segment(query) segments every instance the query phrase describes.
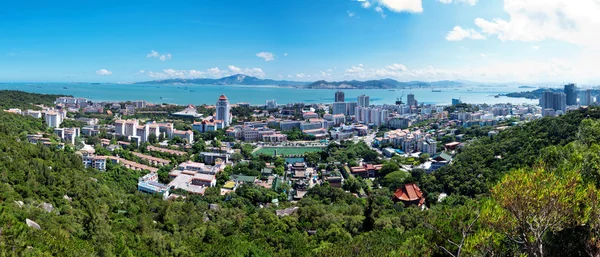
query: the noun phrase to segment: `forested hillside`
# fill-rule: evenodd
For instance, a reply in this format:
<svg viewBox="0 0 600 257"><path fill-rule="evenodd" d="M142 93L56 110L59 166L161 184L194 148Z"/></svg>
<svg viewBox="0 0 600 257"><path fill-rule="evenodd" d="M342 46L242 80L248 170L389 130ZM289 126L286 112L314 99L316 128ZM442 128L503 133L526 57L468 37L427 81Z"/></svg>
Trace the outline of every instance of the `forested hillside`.
<svg viewBox="0 0 600 257"><path fill-rule="evenodd" d="M251 185L243 186L229 196L220 196L218 190L207 190L206 195L166 201L160 197L137 192L137 178L143 174L110 164L106 173L84 168L78 155L30 143L23 138L26 133L45 129L41 121L30 117L0 112L0 256L378 256L512 256L524 254L531 256L597 256L600 251L600 212L598 186L600 182L600 132L600 109L576 110L560 118L548 118L508 129L492 139L482 138L463 149L452 166L428 175L415 171L407 177L394 178L406 181L415 181L432 196L443 191L451 195L439 203L435 197L428 197L428 210L392 202L391 197L395 184L383 179L380 188L366 188L367 198L360 198L327 184L312 188L304 199L295 204L283 201L277 206L263 204L272 198L273 191ZM330 145L317 159L350 161L357 155L371 159L376 157L362 144ZM288 216L278 216L275 211L290 207L300 207ZM28 226L27 219L37 223L40 229ZM395 174L393 164L383 165Z"/></svg>
<svg viewBox="0 0 600 257"><path fill-rule="evenodd" d="M30 109L39 110L40 108L33 105L38 105L42 104L47 106L53 104L57 97L66 96L66 95L39 94L35 93L28 93L20 91L12 90L0 90L0 109L17 108L24 110Z"/></svg>
<svg viewBox="0 0 600 257"><path fill-rule="evenodd" d="M518 168L531 167L538 158L541 151L549 146L562 146L576 140L581 122L587 118L600 119L600 109L595 108L591 109L581 109L556 118L547 117L517 126L503 131L493 138L485 137L480 138L461 151L453 161L453 165L440 169L424 180L423 188L430 193L443 192L450 194L458 194L473 197L480 194L486 194L491 186L500 180L507 172Z"/></svg>

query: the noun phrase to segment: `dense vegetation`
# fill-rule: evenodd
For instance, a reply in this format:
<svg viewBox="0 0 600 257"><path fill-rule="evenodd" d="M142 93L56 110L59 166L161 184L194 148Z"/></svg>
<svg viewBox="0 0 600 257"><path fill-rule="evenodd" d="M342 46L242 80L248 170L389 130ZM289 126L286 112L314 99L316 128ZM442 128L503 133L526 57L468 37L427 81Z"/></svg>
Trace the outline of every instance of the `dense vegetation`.
<svg viewBox="0 0 600 257"><path fill-rule="evenodd" d="M185 199L164 201L161 197L139 193L136 189L137 178L143 174L110 164L106 172L83 168L80 157L70 152L27 143L25 133L46 130L40 119L0 112L0 256L317 256L515 256L525 254L532 256L600 256L600 212L598 187L600 182L600 109L581 109L557 118L548 118L507 129L493 138L482 137L460 150L453 165L428 174L416 169L407 174L398 167L407 160L397 158L383 162L381 177L375 181L379 186L370 187L365 180L350 178L342 190L328 185L314 186L299 203L287 203L280 192L246 184L228 196L220 196L218 188L210 188L204 196L189 196ZM322 169L338 169L345 163L352 165L359 161L382 162L376 153L363 143L342 142L330 144L323 152L306 154L307 162ZM392 191L405 182L416 182L428 195L427 210L391 201ZM223 177L235 173L257 175L266 160L272 161L280 174L284 160L263 155L251 156L251 147L237 145L248 162L227 170ZM295 206L299 208L287 216L277 216L275 210ZM437 192L450 194L443 201L437 202ZM367 197L359 198L343 189L354 193L363 190ZM36 222L40 230L27 226L26 219ZM275 197L280 200L279 207L269 203ZM214 134L201 139L213 139L222 135ZM219 185L228 178L219 177Z"/></svg>
<svg viewBox="0 0 600 257"><path fill-rule="evenodd" d="M459 194L471 197L488 192L489 187L499 181L502 176L514 169L533 166L541 151L549 146L563 146L577 139L577 135L581 122L586 118L600 119L600 109L593 108L574 111L566 115L555 118L545 118L531 122L503 131L492 138L482 137L465 148L456 157L451 166L445 167L424 178L422 188L431 193L436 192L445 192L449 194Z"/></svg>
<svg viewBox="0 0 600 257"><path fill-rule="evenodd" d="M33 105L38 105L42 104L48 106L52 106L57 97L67 96L65 95L57 95L45 94L29 93L21 91L11 90L0 90L0 109L17 108L24 110L30 109L39 110L40 108Z"/></svg>

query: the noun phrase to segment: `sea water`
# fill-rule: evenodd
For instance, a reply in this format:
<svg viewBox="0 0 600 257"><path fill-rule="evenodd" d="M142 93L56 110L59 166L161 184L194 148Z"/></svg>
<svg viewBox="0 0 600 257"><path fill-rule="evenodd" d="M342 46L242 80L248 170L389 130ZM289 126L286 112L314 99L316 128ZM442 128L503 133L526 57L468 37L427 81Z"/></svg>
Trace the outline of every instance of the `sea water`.
<svg viewBox="0 0 600 257"><path fill-rule="evenodd" d="M231 103L245 102L254 105L264 105L266 100L274 99L279 104L296 103L301 102L310 104L315 103L333 103L336 89L307 89L287 87L271 86L239 85L203 85L133 84L43 83L1 83L0 89L19 90L29 92L49 94L63 94L86 98L95 101L129 101L143 100L153 103L168 103L184 105L189 104L199 105L204 104L213 105L221 94L225 94ZM358 96L364 94L370 96L370 103L375 105L392 104L399 98L406 103L406 95L412 92L419 103L445 105L450 104L453 98L460 98L462 102L481 104L507 103L520 104L538 104L537 100L523 99L525 98L494 97L495 95L522 91L515 86L480 86L478 87L436 88L442 92L434 92L429 88L393 89L351 89L345 90L345 101L356 101Z"/></svg>

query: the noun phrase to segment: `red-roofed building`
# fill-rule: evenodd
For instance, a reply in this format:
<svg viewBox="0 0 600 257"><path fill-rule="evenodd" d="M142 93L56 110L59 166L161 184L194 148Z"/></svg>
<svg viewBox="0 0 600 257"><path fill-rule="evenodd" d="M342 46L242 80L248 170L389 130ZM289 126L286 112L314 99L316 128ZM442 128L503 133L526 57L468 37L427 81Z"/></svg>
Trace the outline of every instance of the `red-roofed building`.
<svg viewBox="0 0 600 257"><path fill-rule="evenodd" d="M444 145L447 150L455 150L460 144L460 142L450 142L452 143L448 143Z"/></svg>
<svg viewBox="0 0 600 257"><path fill-rule="evenodd" d="M413 204L418 206L422 206L425 202L425 198L423 193L417 185L413 183L409 183L397 189L394 194L393 199L395 202L400 201L407 205L411 205Z"/></svg>
<svg viewBox="0 0 600 257"><path fill-rule="evenodd" d="M352 167L351 168L351 172L353 175L357 175L363 177L363 178L376 177L379 170L381 170L381 169L383 165L379 164L363 164L362 166Z"/></svg>
<svg viewBox="0 0 600 257"><path fill-rule="evenodd" d="M313 112L304 112L303 114L303 118L306 119L314 118L318 118L320 116L317 113Z"/></svg>

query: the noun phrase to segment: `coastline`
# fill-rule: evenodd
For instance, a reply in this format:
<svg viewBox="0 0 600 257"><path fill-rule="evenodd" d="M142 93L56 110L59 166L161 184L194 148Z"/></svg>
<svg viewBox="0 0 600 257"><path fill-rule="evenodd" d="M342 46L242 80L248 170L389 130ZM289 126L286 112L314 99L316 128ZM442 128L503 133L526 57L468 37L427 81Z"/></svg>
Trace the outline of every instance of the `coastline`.
<svg viewBox="0 0 600 257"><path fill-rule="evenodd" d="M153 103L170 103L180 105L192 104L197 105L207 104L212 106L219 95L226 94L232 103L248 103L252 105L264 105L266 100L276 100L278 104L307 103L305 104L334 103L334 93L340 89L311 89L302 87L242 85L202 85L196 84L178 85L156 84L115 84L107 83L96 85L80 83L76 84L62 83L5 83L0 85L0 90L18 90L27 92L49 94L66 94L98 101L104 100L109 102L142 100ZM537 104L537 101L520 98L494 98L494 95L513 93L517 88L504 87L468 88L463 87L435 92L430 88L382 89L342 89L346 94L346 101L357 101L358 96L363 94L371 96L371 103L375 105L392 104L399 98L406 100L407 95L413 93L417 101L429 104L446 105L451 104L453 97L467 103L488 103Z"/></svg>

